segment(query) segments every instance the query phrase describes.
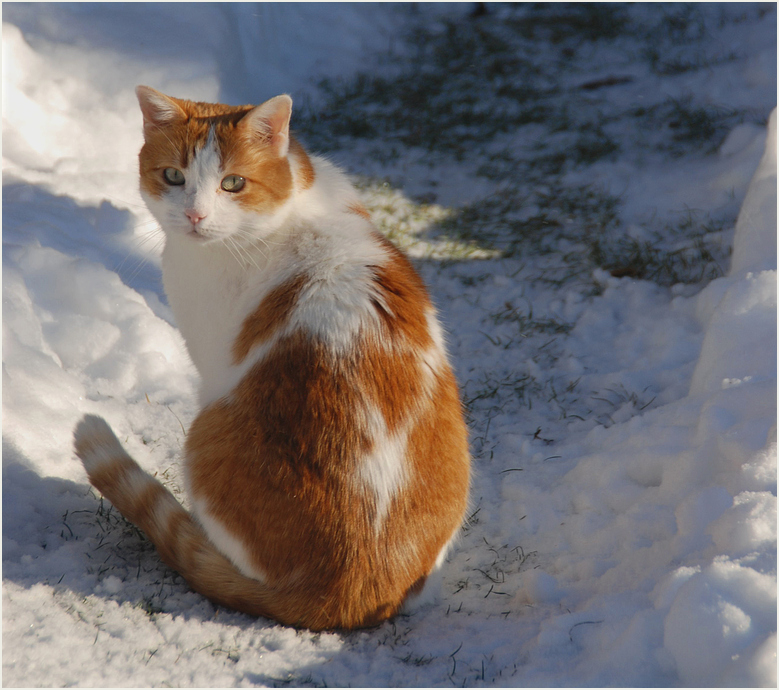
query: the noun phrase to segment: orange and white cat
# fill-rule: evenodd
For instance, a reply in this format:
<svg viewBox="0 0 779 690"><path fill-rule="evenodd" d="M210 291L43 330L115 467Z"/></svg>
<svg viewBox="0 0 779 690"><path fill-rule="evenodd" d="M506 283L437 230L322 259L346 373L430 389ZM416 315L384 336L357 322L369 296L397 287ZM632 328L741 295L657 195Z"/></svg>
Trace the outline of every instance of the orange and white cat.
<svg viewBox="0 0 779 690"><path fill-rule="evenodd" d="M103 418L87 415L75 429L75 446L93 485L152 540L164 561L180 573L195 591L230 608L312 630L371 626L394 615L440 565L465 516L469 480L469 452L459 396L434 310L422 282L405 256L376 231L347 178L327 161L308 155L289 133L292 100L284 94L255 107L189 102L140 86L137 93L143 115L145 143L140 153L141 195L164 231L163 280L169 303L201 379L200 412L189 430L185 447L185 480L192 504L192 515L128 456Z"/></svg>

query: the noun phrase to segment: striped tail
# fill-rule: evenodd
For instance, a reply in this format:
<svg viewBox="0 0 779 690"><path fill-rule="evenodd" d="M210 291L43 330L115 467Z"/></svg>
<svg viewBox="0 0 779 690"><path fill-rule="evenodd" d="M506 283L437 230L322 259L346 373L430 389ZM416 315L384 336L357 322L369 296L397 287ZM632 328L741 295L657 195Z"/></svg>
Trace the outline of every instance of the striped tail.
<svg viewBox="0 0 779 690"><path fill-rule="evenodd" d="M283 601L288 598L257 581L242 575L228 559L218 552L201 528L163 485L145 472L126 452L105 420L97 416L87 415L79 423L74 431L75 450L86 470L90 481L124 516L143 531L156 547L163 561L182 575L193 589L214 602L248 614L272 618L291 625L304 625L294 604Z"/></svg>

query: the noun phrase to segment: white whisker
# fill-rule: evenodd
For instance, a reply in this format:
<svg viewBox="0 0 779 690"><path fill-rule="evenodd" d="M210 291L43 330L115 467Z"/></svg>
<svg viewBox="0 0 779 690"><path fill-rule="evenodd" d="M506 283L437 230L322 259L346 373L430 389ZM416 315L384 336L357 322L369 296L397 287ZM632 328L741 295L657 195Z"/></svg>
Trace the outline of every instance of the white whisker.
<svg viewBox="0 0 779 690"><path fill-rule="evenodd" d="M224 238L223 243L228 251L242 268L246 268L246 264L243 261L240 253L234 242L230 236Z"/></svg>
<svg viewBox="0 0 779 690"><path fill-rule="evenodd" d="M233 237L231 237L232 242L233 242L237 249L258 271L261 270L260 266L255 260L250 251L246 247L240 243ZM263 253L263 257L267 259L264 254Z"/></svg>
<svg viewBox="0 0 779 690"><path fill-rule="evenodd" d="M145 226L150 227L139 235L133 235L129 240L141 257L135 256L128 251L115 269L118 273L122 271L130 258L136 259L136 263L134 264L125 280L126 283L133 281L140 273L149 261L149 257L157 253L159 248L164 242L164 233L154 219L151 219L137 224L134 229L136 231Z"/></svg>
<svg viewBox="0 0 779 690"><path fill-rule="evenodd" d="M263 238L258 237L241 228L237 228L236 233L240 237L253 248L257 250L267 261L268 256L261 247L270 248L271 244L277 246L281 246L282 243L276 242L272 243Z"/></svg>
<svg viewBox="0 0 779 690"><path fill-rule="evenodd" d="M147 210L147 207L143 201L138 202L134 201L129 201L122 198L109 195L105 195L105 198L113 203L113 202L117 202L123 206L132 207Z"/></svg>
<svg viewBox="0 0 779 690"><path fill-rule="evenodd" d="M157 241L145 252L146 256L141 256L125 282L129 282L135 279L149 262L149 255L156 253L157 249L163 244L165 240L164 236L149 233L138 246L145 244L153 240ZM117 268L117 272L120 272L131 255L127 254Z"/></svg>

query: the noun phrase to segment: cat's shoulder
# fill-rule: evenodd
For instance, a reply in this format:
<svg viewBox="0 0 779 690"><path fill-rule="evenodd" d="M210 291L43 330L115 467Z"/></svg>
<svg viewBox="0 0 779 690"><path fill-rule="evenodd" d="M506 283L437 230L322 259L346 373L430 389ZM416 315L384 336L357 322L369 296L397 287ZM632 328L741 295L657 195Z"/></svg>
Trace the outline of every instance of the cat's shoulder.
<svg viewBox="0 0 779 690"><path fill-rule="evenodd" d="M427 331L430 315L433 310L424 284L408 258L374 227L362 206L355 205L319 215L315 221L305 222L289 237L288 259L276 274L276 278L253 313L244 324L241 351L246 354L261 333L270 333L270 323L277 332L304 332L338 349L350 348L358 336L370 332L387 334L399 330Z"/></svg>

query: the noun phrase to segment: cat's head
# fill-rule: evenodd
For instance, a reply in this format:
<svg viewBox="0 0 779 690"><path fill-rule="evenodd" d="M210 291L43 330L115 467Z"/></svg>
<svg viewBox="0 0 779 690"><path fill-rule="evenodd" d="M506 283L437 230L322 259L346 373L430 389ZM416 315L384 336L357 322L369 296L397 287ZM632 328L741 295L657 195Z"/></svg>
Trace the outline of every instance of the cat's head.
<svg viewBox="0 0 779 690"><path fill-rule="evenodd" d="M167 235L190 238L194 242L206 243L232 238L249 242L275 229L294 190L293 167L290 161L290 142L289 129L292 101L288 95L277 96L258 106L233 106L195 102L169 97L147 86L139 86L136 90L143 116L145 142L140 153L140 187L145 201Z"/></svg>

